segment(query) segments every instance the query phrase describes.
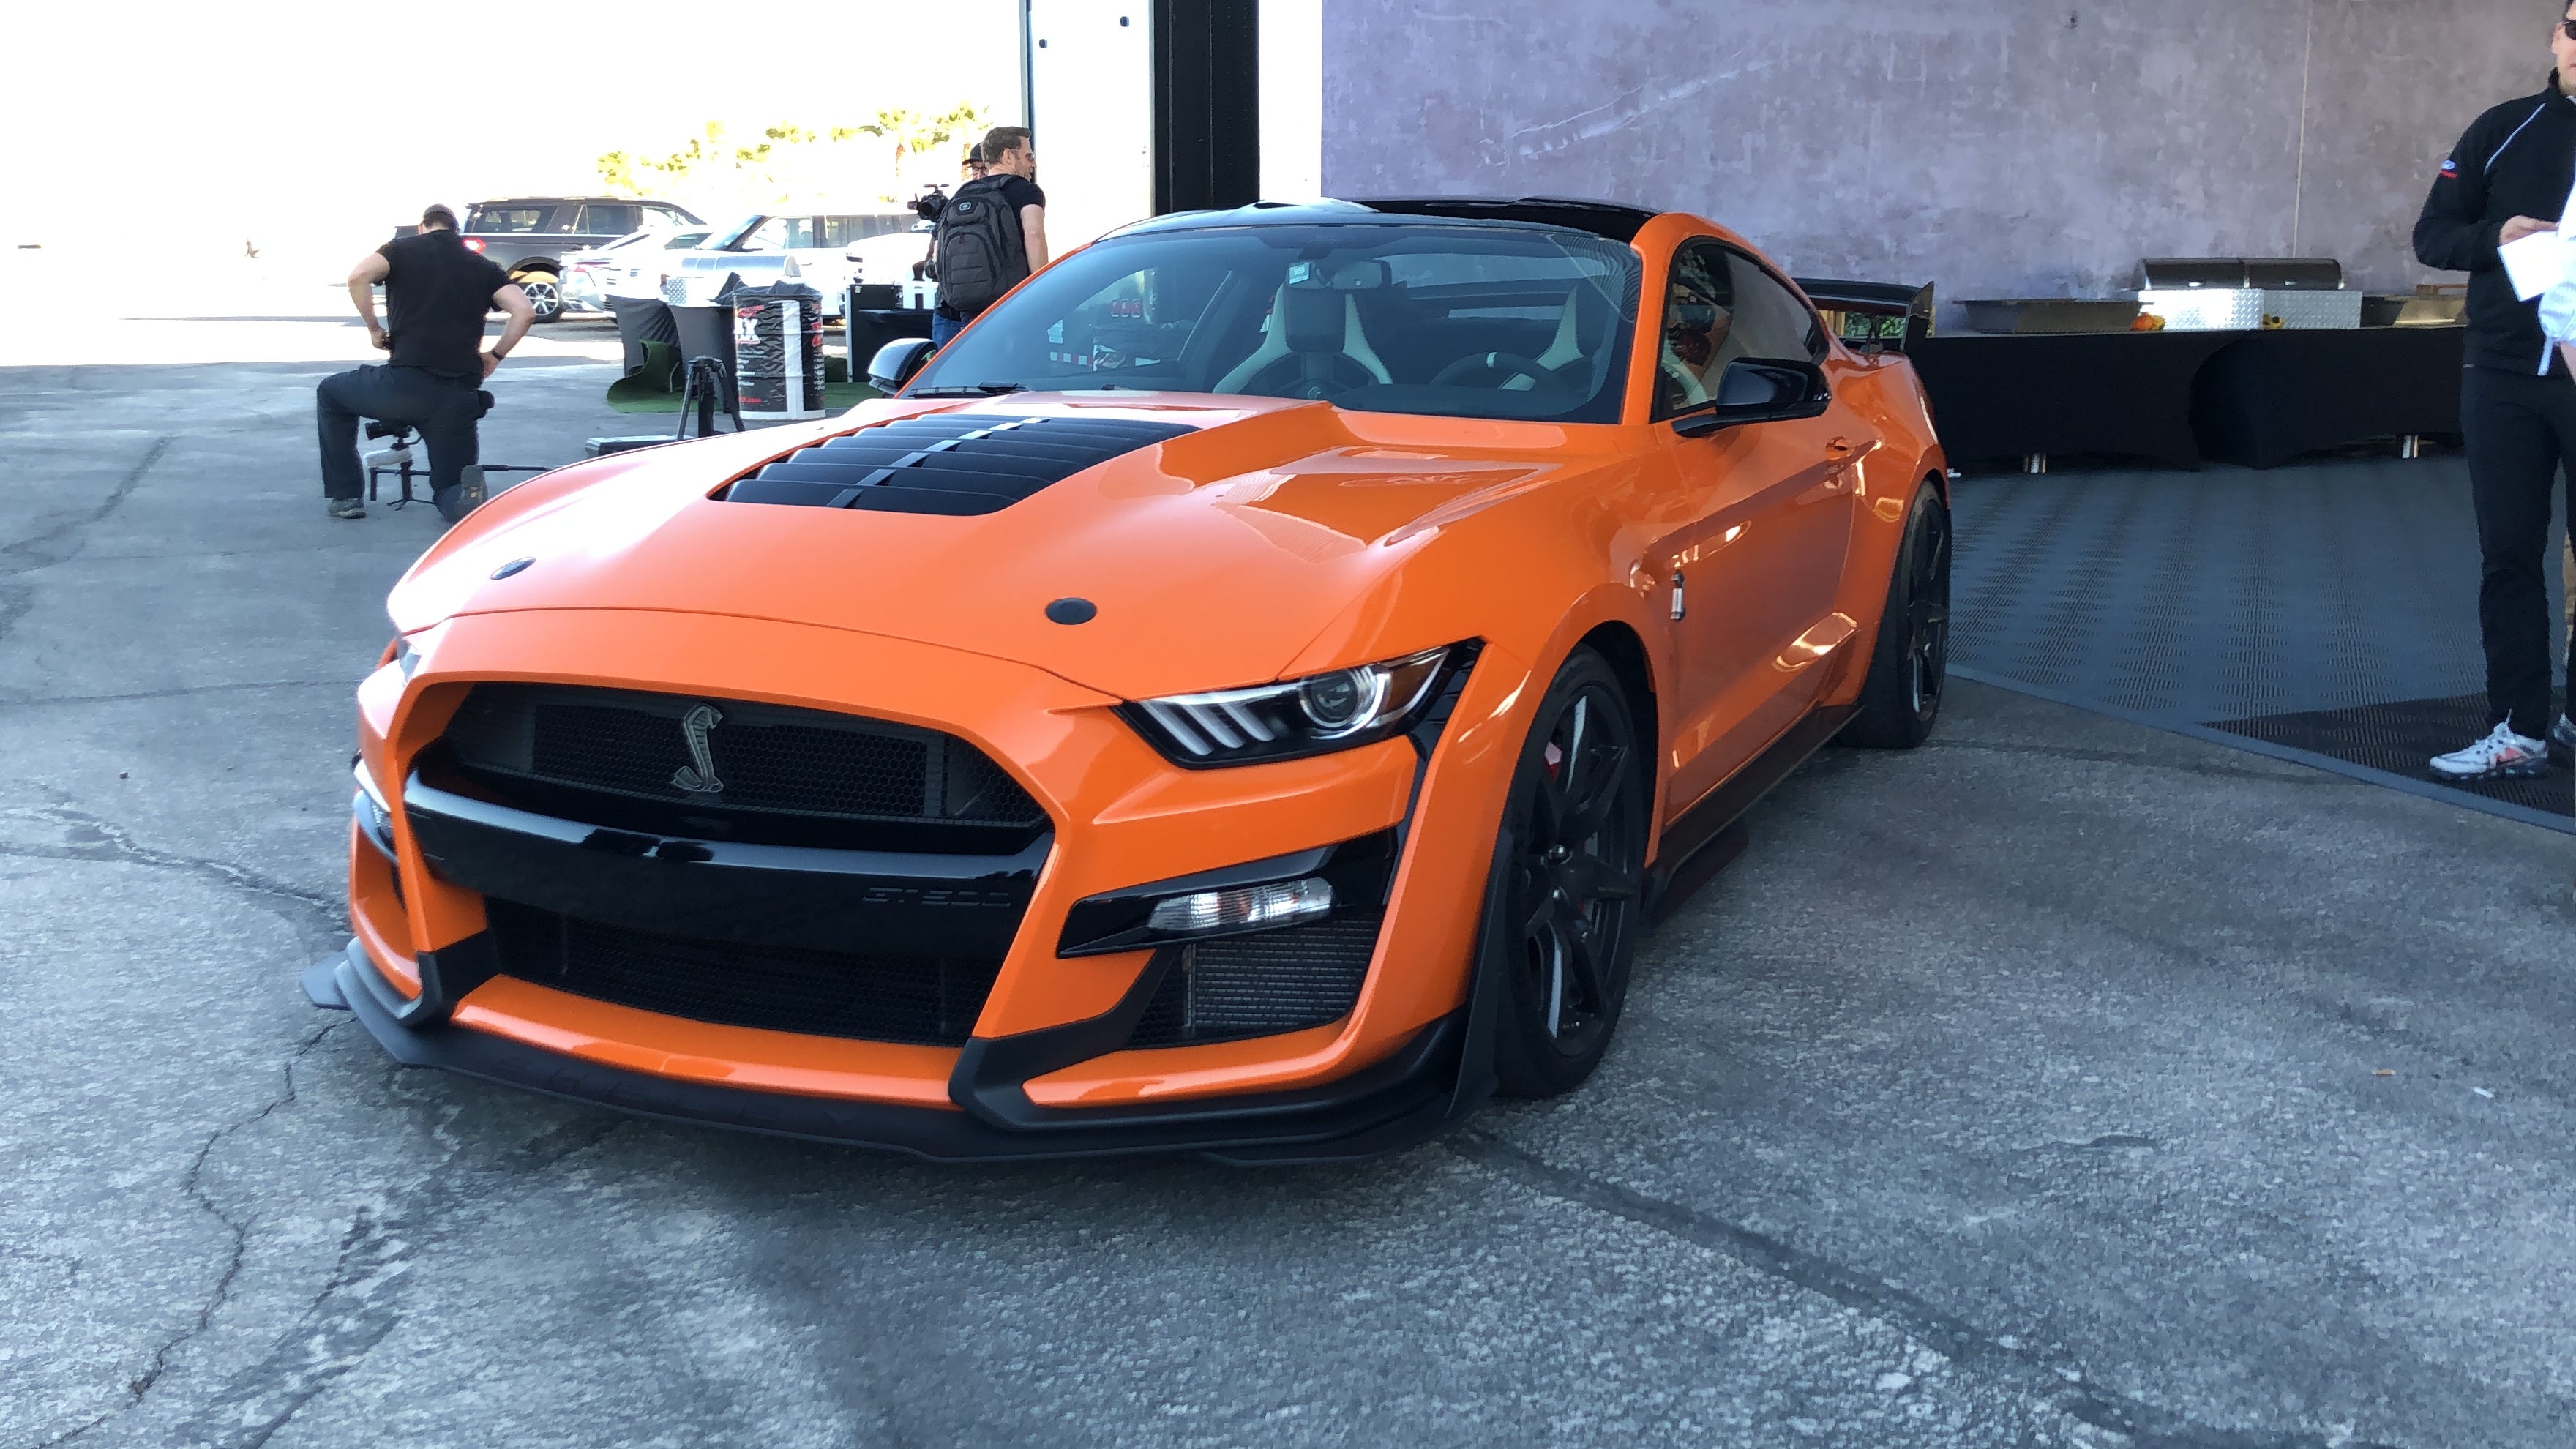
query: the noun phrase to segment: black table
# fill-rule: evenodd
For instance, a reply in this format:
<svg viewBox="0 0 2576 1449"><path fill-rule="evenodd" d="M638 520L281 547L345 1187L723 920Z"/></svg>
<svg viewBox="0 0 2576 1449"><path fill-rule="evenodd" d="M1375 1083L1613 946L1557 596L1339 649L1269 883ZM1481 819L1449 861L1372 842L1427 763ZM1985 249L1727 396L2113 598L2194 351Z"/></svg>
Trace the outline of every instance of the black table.
<svg viewBox="0 0 2576 1449"><path fill-rule="evenodd" d="M932 334L932 313L929 309L875 308L854 308L849 311L846 321L850 373L853 381L865 381L870 363L878 349L888 342L902 338L929 338Z"/></svg>
<svg viewBox="0 0 2576 1449"><path fill-rule="evenodd" d="M2203 453L2193 426L2194 383L2209 358L2248 335L2242 332L2165 332L2043 335L1958 334L1928 337L1908 349L1927 390L1944 449L1953 463L2080 453L2140 456L2178 467L2196 467Z"/></svg>
<svg viewBox="0 0 2576 1449"><path fill-rule="evenodd" d="M2243 334L2203 365L2194 388L2193 419L2204 455L2257 468L2272 468L2303 453L2384 437L2457 434L2460 430L2459 401L2466 329L2450 326L2323 331L2279 331Z"/></svg>

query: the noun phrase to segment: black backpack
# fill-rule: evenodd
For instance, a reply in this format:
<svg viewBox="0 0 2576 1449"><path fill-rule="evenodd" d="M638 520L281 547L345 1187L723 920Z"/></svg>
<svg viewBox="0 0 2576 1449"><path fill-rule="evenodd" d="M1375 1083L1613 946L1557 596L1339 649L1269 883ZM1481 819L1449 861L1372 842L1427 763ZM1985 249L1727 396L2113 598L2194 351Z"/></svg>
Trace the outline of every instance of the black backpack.
<svg viewBox="0 0 2576 1449"><path fill-rule="evenodd" d="M1029 274L1020 220L1003 198L1003 178L989 177L963 184L947 201L940 213L931 245L930 274L939 284L939 302L963 317L976 315Z"/></svg>

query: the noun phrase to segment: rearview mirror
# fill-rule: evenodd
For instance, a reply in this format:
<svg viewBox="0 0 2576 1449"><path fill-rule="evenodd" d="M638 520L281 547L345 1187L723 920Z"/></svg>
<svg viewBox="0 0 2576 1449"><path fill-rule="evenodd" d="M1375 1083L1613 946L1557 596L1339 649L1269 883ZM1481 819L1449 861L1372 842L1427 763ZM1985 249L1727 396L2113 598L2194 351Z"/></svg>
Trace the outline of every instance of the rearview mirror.
<svg viewBox="0 0 2576 1449"><path fill-rule="evenodd" d="M882 393L892 395L913 378L932 355L933 345L929 338L897 338L879 347L868 366L867 382Z"/></svg>
<svg viewBox="0 0 2576 1449"><path fill-rule="evenodd" d="M1830 402L1829 386L1821 368L1805 360L1746 358L1731 362L1721 376L1713 400L1672 420L1675 430L1685 437L1699 437L1742 424L1808 418L1822 414Z"/></svg>

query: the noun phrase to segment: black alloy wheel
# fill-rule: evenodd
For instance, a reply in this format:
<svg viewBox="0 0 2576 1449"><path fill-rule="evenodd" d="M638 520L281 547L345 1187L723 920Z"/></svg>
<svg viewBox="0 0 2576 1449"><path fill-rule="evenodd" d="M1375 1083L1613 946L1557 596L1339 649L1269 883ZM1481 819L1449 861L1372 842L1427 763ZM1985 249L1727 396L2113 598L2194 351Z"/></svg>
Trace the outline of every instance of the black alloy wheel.
<svg viewBox="0 0 2576 1449"><path fill-rule="evenodd" d="M1498 916L1483 929L1505 933L1498 943L1505 977L1494 1023L1494 1059L1498 1085L1507 1096L1548 1097L1574 1089L1590 1075L1606 1051L1624 1000L1636 937L1642 926L1649 748L1639 742L1624 689L1603 658L1587 648L1572 655L1543 700L1510 787L1505 818L1512 849L1495 867L1504 872Z"/></svg>
<svg viewBox="0 0 2576 1449"><path fill-rule="evenodd" d="M1950 619L1952 549L1950 516L1935 485L1927 481L1918 491L1891 579L1888 600L1857 716L1843 736L1847 742L1869 748L1911 749L1925 741L1937 720L1946 677Z"/></svg>

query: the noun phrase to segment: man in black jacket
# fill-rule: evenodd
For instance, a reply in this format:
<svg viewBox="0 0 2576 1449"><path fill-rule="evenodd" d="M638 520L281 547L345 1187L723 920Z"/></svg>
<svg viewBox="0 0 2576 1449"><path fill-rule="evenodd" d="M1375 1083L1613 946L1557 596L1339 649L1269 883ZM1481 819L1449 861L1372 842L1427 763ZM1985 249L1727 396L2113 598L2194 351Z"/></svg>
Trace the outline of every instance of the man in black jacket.
<svg viewBox="0 0 2576 1449"><path fill-rule="evenodd" d="M2576 380L2541 328L2537 303L2519 301L2499 259L2499 246L2556 227L2576 181L2576 20L2563 19L2551 33L2555 67L2547 90L2490 109L2471 125L2443 164L2413 235L2417 256L2428 267L2470 273L2462 412L2483 561L2479 608L2493 732L2462 750L2433 759L2434 773L2457 781L2527 777L2546 772L2550 751L2576 748L2576 724L2551 708L2551 654L2560 637L2546 605L2545 573L2552 491L2562 468L2576 481Z"/></svg>
<svg viewBox="0 0 2576 1449"><path fill-rule="evenodd" d="M356 441L359 418L416 426L427 449L434 507L452 523L482 501L478 455L478 423L486 402L479 386L525 334L533 318L533 307L499 265L463 245L452 210L434 205L425 210L417 235L395 239L359 260L347 279L350 297L375 346L390 353L385 366L355 368L326 379L317 388L317 424L327 511L332 518L363 519L362 472ZM487 314L496 308L506 315L504 329L488 351L481 350ZM379 325L371 288L383 282L391 328Z"/></svg>

